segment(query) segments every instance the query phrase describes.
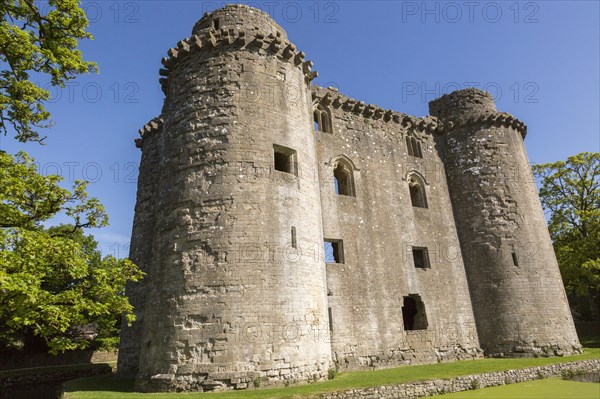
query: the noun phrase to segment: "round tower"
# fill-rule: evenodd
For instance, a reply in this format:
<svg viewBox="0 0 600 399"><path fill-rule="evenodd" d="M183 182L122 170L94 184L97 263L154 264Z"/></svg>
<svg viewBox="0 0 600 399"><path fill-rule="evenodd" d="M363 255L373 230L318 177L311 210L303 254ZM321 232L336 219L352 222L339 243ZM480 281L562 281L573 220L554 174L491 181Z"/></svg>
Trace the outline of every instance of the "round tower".
<svg viewBox="0 0 600 399"><path fill-rule="evenodd" d="M233 5L206 14L193 28L192 36L178 43L163 60L161 83L166 96L161 116L162 126L152 142L159 173L149 178L156 179L154 227L150 258L144 283L145 301L139 336L139 361L137 365L136 390L148 391L237 389L327 377L331 353L327 339L327 296L318 179L314 178L316 159L310 92L311 64L288 40L284 31L266 13L247 6ZM145 137L139 143L146 152Z"/></svg>
<svg viewBox="0 0 600 399"><path fill-rule="evenodd" d="M581 351L548 230L523 142L526 131L525 125L510 115L497 111L493 98L489 93L475 89L465 89L448 94L430 103L430 113L438 118L445 133L437 137L443 152L445 168L465 265L481 347L491 356L522 356L559 355Z"/></svg>

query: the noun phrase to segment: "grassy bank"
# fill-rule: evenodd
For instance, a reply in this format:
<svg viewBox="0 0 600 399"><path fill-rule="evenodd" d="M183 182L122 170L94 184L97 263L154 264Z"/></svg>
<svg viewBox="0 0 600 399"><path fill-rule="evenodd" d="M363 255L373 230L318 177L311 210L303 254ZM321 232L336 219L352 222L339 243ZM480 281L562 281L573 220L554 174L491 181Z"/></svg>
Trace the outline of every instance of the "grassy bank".
<svg viewBox="0 0 600 399"><path fill-rule="evenodd" d="M341 373L333 380L318 383L292 386L285 388L264 389L218 393L155 394L141 394L132 392L133 385L131 381L116 380L110 377L97 377L72 381L68 382L65 386L67 399L110 399L115 398L124 399L146 397L154 399L170 399L182 397L189 398L232 399L253 398L257 399L278 398L304 398L321 393L342 390L402 383L415 381L450 378L459 376L562 363L600 358L600 348L586 348L584 354L563 357L545 358L503 359L486 359L401 367L390 369L372 371Z"/></svg>

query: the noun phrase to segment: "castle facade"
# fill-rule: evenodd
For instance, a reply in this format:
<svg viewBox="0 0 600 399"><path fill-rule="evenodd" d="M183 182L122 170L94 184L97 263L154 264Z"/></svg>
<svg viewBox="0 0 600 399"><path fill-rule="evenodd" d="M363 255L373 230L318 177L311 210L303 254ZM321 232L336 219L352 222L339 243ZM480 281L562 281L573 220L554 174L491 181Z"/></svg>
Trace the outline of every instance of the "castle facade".
<svg viewBox="0 0 600 399"><path fill-rule="evenodd" d="M138 320L122 331L118 368L120 375L134 378L139 391L240 389L255 387L257 381L275 384L327 378L329 368L348 370L495 356L553 356L581 351L524 146L526 126L513 116L497 111L492 97L486 92L466 88L430 102L430 116L419 118L350 99L334 89L312 86L313 65L288 39L285 31L263 12L246 6L230 5L204 16L193 28L192 36L179 42L162 61L161 84L166 97L160 116L146 124L136 142L142 152L130 258L148 275L140 282L127 287Z"/></svg>

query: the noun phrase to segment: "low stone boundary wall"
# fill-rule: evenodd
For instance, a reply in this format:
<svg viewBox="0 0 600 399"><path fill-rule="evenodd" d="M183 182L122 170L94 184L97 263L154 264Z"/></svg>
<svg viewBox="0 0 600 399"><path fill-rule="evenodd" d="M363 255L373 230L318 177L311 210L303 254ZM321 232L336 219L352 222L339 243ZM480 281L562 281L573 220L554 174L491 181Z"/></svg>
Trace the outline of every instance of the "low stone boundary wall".
<svg viewBox="0 0 600 399"><path fill-rule="evenodd" d="M105 363L117 361L118 351L102 351L82 350L80 351L71 351L56 355L51 355L47 353L35 354L20 354L16 353L0 355L0 371L24 368L65 365L89 363Z"/></svg>
<svg viewBox="0 0 600 399"><path fill-rule="evenodd" d="M472 389L489 387L528 381L537 379L561 376L564 371L569 370L575 373L600 372L600 359L580 361L519 369L464 376L452 378L408 383L375 387L366 388L323 394L320 398L327 399L364 399L369 398L392 399L404 398L409 399L439 394L466 391Z"/></svg>
<svg viewBox="0 0 600 399"><path fill-rule="evenodd" d="M103 375L107 375L112 373L112 368L107 364L90 364L90 365L59 367L53 370L42 370L30 369L21 373L12 373L8 375L4 375L0 374L0 394L5 389L21 386L32 386L50 383L58 383L67 381L73 379Z"/></svg>

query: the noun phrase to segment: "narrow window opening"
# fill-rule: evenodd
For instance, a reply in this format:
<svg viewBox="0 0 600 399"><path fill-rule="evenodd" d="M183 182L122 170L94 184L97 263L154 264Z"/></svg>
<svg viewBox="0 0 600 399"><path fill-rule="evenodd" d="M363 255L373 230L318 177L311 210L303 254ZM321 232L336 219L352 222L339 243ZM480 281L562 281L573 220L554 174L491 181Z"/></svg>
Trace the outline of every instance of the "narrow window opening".
<svg viewBox="0 0 600 399"><path fill-rule="evenodd" d="M326 239L324 242L325 263L340 263L340 264L344 263L343 248L343 244L341 240L330 240Z"/></svg>
<svg viewBox="0 0 600 399"><path fill-rule="evenodd" d="M316 108L313 113L314 125L314 130L323 132L327 133L331 133L332 129L330 124L331 120L328 111L322 109Z"/></svg>
<svg viewBox="0 0 600 399"><path fill-rule="evenodd" d="M315 110L313 114L314 118L314 122L313 127L314 125L314 131L320 131L321 129L321 123L320 112L319 110Z"/></svg>
<svg viewBox="0 0 600 399"><path fill-rule="evenodd" d="M409 186L411 201L413 207L428 208L426 196L424 188L422 182L418 181L414 176L409 179Z"/></svg>
<svg viewBox="0 0 600 399"><path fill-rule="evenodd" d="M420 142L415 139L412 140L414 140L413 143L414 147L415 157L421 158L423 157L422 155L421 146Z"/></svg>
<svg viewBox="0 0 600 399"><path fill-rule="evenodd" d="M421 247L413 247L412 249L413 255L413 259L415 268L424 268L422 269L430 268L430 263L427 248Z"/></svg>
<svg viewBox="0 0 600 399"><path fill-rule="evenodd" d="M297 249L297 244L296 231L296 227L292 226L291 229L291 240L292 248Z"/></svg>
<svg viewBox="0 0 600 399"><path fill-rule="evenodd" d="M412 136L406 136L406 143L407 149L409 156L418 157L418 158L422 158L422 154L420 142L414 137Z"/></svg>
<svg viewBox="0 0 600 399"><path fill-rule="evenodd" d="M213 23L213 27L215 30L219 30L220 29L220 25L218 17L217 19L213 19L212 21Z"/></svg>
<svg viewBox="0 0 600 399"><path fill-rule="evenodd" d="M518 260L516 252L512 252L512 258L514 266L519 266Z"/></svg>
<svg viewBox="0 0 600 399"><path fill-rule="evenodd" d="M406 140L405 138L408 154L410 156L414 156L413 149L412 145L411 138L410 136L406 136Z"/></svg>
<svg viewBox="0 0 600 399"><path fill-rule="evenodd" d="M402 314L404 325L404 330L408 331L417 330L426 330L428 326L425 310L425 306L419 295L412 294L403 298Z"/></svg>
<svg viewBox="0 0 600 399"><path fill-rule="evenodd" d="M297 176L297 170L296 151L279 145L274 145L274 169L279 171L292 174Z"/></svg>
<svg viewBox="0 0 600 399"><path fill-rule="evenodd" d="M330 307L328 307L328 312L329 330L332 331L333 331L333 325L332 312L332 308Z"/></svg>
<svg viewBox="0 0 600 399"><path fill-rule="evenodd" d="M321 111L321 130L326 133L330 133L331 132L329 128L330 124L329 123L329 119L328 115L326 111Z"/></svg>
<svg viewBox="0 0 600 399"><path fill-rule="evenodd" d="M337 195L355 196L354 189L353 178L353 174L350 167L346 165L339 161L334 170L334 181L335 191Z"/></svg>

